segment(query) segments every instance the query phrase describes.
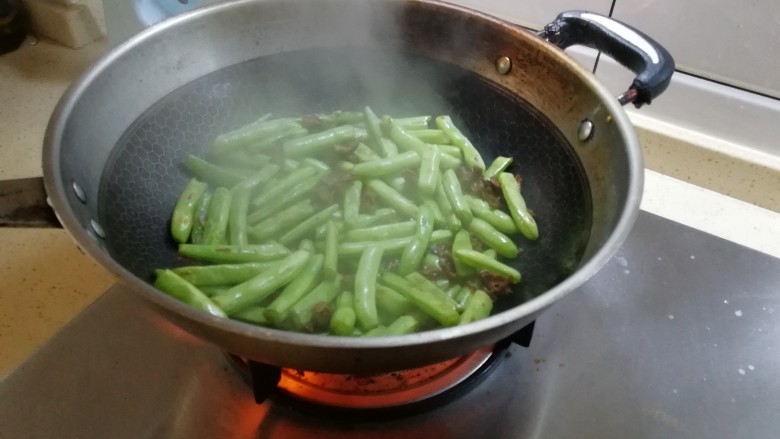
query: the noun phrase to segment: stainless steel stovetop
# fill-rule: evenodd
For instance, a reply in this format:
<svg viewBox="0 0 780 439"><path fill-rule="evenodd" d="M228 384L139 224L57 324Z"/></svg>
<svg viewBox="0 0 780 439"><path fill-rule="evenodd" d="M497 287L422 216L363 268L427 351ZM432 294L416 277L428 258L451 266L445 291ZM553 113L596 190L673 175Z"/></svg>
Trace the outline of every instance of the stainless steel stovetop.
<svg viewBox="0 0 780 439"><path fill-rule="evenodd" d="M274 397L260 406L220 350L185 333L158 317L131 293L118 286L110 290L0 384L0 438L368 438L479 438L483 437L576 438L776 438L780 429L780 260L643 212L627 242L610 264L580 290L549 309L537 321L530 349L513 345L489 375L466 394L439 408L411 415L368 420L358 415L335 416L302 410Z"/></svg>

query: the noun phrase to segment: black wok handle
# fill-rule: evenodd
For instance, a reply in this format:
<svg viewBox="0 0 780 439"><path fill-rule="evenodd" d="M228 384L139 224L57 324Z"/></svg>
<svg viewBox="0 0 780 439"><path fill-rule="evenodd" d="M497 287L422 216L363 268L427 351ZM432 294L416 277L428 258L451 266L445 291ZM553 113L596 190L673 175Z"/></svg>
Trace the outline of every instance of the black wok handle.
<svg viewBox="0 0 780 439"><path fill-rule="evenodd" d="M62 228L54 211L48 203L43 181L41 177L18 179L0 181L0 227L41 227L46 228L53 227Z"/></svg>
<svg viewBox="0 0 780 439"><path fill-rule="evenodd" d="M539 36L562 49L575 45L584 45L604 52L637 74L629 89L618 98L622 105L632 102L637 108L649 103L666 89L675 70L675 62L667 50L657 42L643 33L630 26L606 16L584 11L569 11L560 14L554 21L544 27Z"/></svg>

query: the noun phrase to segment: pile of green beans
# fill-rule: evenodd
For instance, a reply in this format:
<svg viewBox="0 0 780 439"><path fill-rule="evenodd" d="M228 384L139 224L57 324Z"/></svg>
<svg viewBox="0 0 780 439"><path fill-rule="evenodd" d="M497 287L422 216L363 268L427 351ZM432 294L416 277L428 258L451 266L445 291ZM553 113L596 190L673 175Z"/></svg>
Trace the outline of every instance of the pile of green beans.
<svg viewBox="0 0 780 439"><path fill-rule="evenodd" d="M538 228L520 192L520 180L506 171L513 158L500 156L487 168L477 149L448 116L421 116L404 118L378 117L368 106L361 112L337 112L327 115L281 118L266 117L216 138L205 159L189 155L183 165L191 176L172 213L170 230L182 256L199 264L156 270L155 287L181 301L213 315L287 330L349 336L387 336L468 323L490 316L495 295L489 284L499 278L506 288L521 281L521 274L506 262L518 257L518 241L538 239ZM487 186L500 187L500 204L487 202L464 177L468 172Z"/></svg>

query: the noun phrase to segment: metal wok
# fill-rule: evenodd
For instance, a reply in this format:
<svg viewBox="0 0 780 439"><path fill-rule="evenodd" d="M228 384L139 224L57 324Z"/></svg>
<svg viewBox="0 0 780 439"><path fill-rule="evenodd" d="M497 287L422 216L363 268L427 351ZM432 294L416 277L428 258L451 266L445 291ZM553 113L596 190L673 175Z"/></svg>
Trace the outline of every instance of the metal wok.
<svg viewBox="0 0 780 439"><path fill-rule="evenodd" d="M640 147L621 103L645 104L664 90L675 67L669 53L646 36L608 18L581 12L564 13L537 35L474 11L432 1L322 0L244 0L201 9L150 28L107 54L69 89L54 112L46 134L43 159L46 188L59 219L83 249L179 326L237 355L280 366L336 373L365 373L405 369L455 357L494 343L534 320L538 314L590 278L618 249L635 221L642 192L643 168ZM514 171L524 176L524 194L540 225L540 240L519 243L523 249L517 263L525 279L512 295L498 302L494 315L477 323L403 336L366 339L292 333L214 317L195 310L154 289L149 283L153 268L181 264L168 233L168 218L186 178L180 164L186 153L202 153L216 135L246 123L263 113L296 114L373 106L377 112L398 115L451 114L489 161L499 154L511 154L516 160ZM559 49L573 44L597 45L639 74L620 102Z"/></svg>

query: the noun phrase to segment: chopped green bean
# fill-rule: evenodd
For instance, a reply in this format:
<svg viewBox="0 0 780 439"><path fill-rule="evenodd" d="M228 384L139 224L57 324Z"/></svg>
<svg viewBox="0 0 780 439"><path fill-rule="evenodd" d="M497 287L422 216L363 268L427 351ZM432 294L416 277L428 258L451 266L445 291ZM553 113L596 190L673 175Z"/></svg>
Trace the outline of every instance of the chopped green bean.
<svg viewBox="0 0 780 439"><path fill-rule="evenodd" d="M360 213L360 207L363 183L359 180L354 182L346 189L344 196L343 214L344 222L349 226L353 225L357 220Z"/></svg>
<svg viewBox="0 0 780 439"><path fill-rule="evenodd" d="M452 300L444 294L445 300L438 296L427 291L417 288L410 282L406 279L394 273L389 272L382 274L382 281L388 286L397 292L403 295L412 302L425 313L444 326L453 326L458 324L460 317Z"/></svg>
<svg viewBox="0 0 780 439"><path fill-rule="evenodd" d="M425 116L419 116L395 119L394 123L403 128L411 131L425 129L429 128L429 124L432 118L432 117L427 115Z"/></svg>
<svg viewBox="0 0 780 439"><path fill-rule="evenodd" d="M472 291L468 287L462 286L454 298L457 304L458 311L462 313L464 310L468 301L472 294Z"/></svg>
<svg viewBox="0 0 780 439"><path fill-rule="evenodd" d="M412 316L408 315L403 316L399 317L392 323L386 327L386 329L382 335L387 336L410 334L416 331L419 327L419 323L417 319Z"/></svg>
<svg viewBox="0 0 780 439"><path fill-rule="evenodd" d="M177 202L172 215L171 224L171 234L176 242L183 243L189 240L195 221L196 213L196 209L201 199L204 195L207 189L207 184L192 178L188 183Z"/></svg>
<svg viewBox="0 0 780 439"><path fill-rule="evenodd" d="M414 203L381 180L371 180L367 182L367 186L376 193L380 200L384 202L386 205L395 209L400 213L408 217L415 217L418 209Z"/></svg>
<svg viewBox="0 0 780 439"><path fill-rule="evenodd" d="M299 224L280 237L279 240L282 244L287 244L302 238L311 232L321 223L326 221L332 217L332 216L339 208L339 204L334 204L319 212Z"/></svg>
<svg viewBox="0 0 780 439"><path fill-rule="evenodd" d="M196 287L180 277L170 270L156 270L156 276L155 287L184 303L218 317L226 317L225 313L210 299Z"/></svg>
<svg viewBox="0 0 780 439"><path fill-rule="evenodd" d="M414 130L408 132L416 137L426 143L435 144L447 144L451 143L451 139L442 131L438 129L422 129L420 130Z"/></svg>
<svg viewBox="0 0 780 439"><path fill-rule="evenodd" d="M324 256L317 254L313 254L305 263L306 268L302 271L300 275L287 284L277 297L266 307L265 316L267 319L276 324L280 324L284 321L292 307L303 297L312 290L317 283L324 263Z"/></svg>
<svg viewBox="0 0 780 439"><path fill-rule="evenodd" d="M234 313L231 317L234 319L248 323L254 324L260 326L271 326L272 322L265 317L266 308L261 306L251 306Z"/></svg>
<svg viewBox="0 0 780 439"><path fill-rule="evenodd" d="M253 208L258 209L272 205L279 200L287 196L290 190L295 187L305 179L314 176L317 172L313 167L303 167L292 172L285 177L274 184L266 188L261 195L252 200L251 204Z"/></svg>
<svg viewBox="0 0 780 439"><path fill-rule="evenodd" d="M230 288L227 292L215 296L211 299L230 316L250 306L259 304L279 288L287 284L294 279L302 272L311 253L304 251L296 251L277 263L272 267L247 281Z"/></svg>
<svg viewBox="0 0 780 439"><path fill-rule="evenodd" d="M455 214L464 224L468 225L473 220L473 215L462 191L460 183L455 173L452 169L448 169L444 174L442 179L443 189L452 209Z"/></svg>
<svg viewBox="0 0 780 439"><path fill-rule="evenodd" d="M453 258L478 270L486 270L497 275L510 278L513 283L519 283L521 279L521 274L515 269L495 259L493 259L477 251L465 249L453 251Z"/></svg>
<svg viewBox="0 0 780 439"><path fill-rule="evenodd" d="M326 279L334 279L338 273L338 230L334 221L328 221L326 225L325 250L324 255L324 271Z"/></svg>
<svg viewBox="0 0 780 439"><path fill-rule="evenodd" d="M441 159L441 153L439 149L435 148L431 148L424 151L421 158L418 179L418 189L423 196L432 197L439 183L439 170Z"/></svg>
<svg viewBox="0 0 780 439"><path fill-rule="evenodd" d="M384 122L387 127L389 124L389 137L399 148L405 151L413 151L421 155L428 149L427 145L423 141L411 134L397 123L391 119Z"/></svg>
<svg viewBox="0 0 780 439"><path fill-rule="evenodd" d="M518 232L518 230L511 216L498 209L492 209L486 201L467 195L466 196L466 200L474 215L475 216L487 222L499 231L506 234L510 234Z"/></svg>
<svg viewBox="0 0 780 439"><path fill-rule="evenodd" d="M448 145L436 144L431 146L436 148L440 150L442 154L450 156L460 161L462 157L461 149L453 145Z"/></svg>
<svg viewBox="0 0 780 439"><path fill-rule="evenodd" d="M356 314L354 308L354 297L352 293L348 291L343 291L338 299L336 310L331 316L329 328L331 333L343 336L349 336L353 334L356 322Z"/></svg>
<svg viewBox="0 0 780 439"><path fill-rule="evenodd" d="M320 181L320 176L314 175L299 182L288 191L285 196L280 198L278 202L269 205L267 203L260 209L256 210L248 216L247 220L248 224L255 224L274 215L291 206L304 200Z"/></svg>
<svg viewBox="0 0 780 439"><path fill-rule="evenodd" d="M235 172L208 162L193 155L188 155L185 160L184 164L185 168L191 175L200 180L208 183L213 186L230 188L240 183L244 180L244 176Z"/></svg>
<svg viewBox="0 0 780 439"><path fill-rule="evenodd" d="M472 250L471 237L468 231L464 230L460 230L455 235L452 246L452 252L453 256L458 250ZM463 263L457 258L453 258L453 261L456 273L461 277L465 277L473 275L475 271L472 267Z"/></svg>
<svg viewBox="0 0 780 439"><path fill-rule="evenodd" d="M454 124L449 116L444 115L436 118L436 125L441 130L450 138L453 144L461 148L463 154L464 160L468 166L477 168L484 171L485 167L484 161L479 153L466 136L464 136L458 128Z"/></svg>
<svg viewBox="0 0 780 439"><path fill-rule="evenodd" d="M374 246L381 246L387 254L396 254L403 251L411 242L414 238L414 236L407 237L397 238L382 241L354 242L342 242L339 246L339 256L353 256L361 254L367 247ZM452 233L447 230L435 230L431 235L430 244L440 244L449 240L452 238Z"/></svg>
<svg viewBox="0 0 780 439"><path fill-rule="evenodd" d="M465 324L483 319L489 316L492 310L493 302L488 294L481 290L477 290L471 294L466 302L465 306L460 318L460 324Z"/></svg>
<svg viewBox="0 0 780 439"><path fill-rule="evenodd" d="M405 221L407 222L394 223L370 227L350 230L344 235L344 240L349 242L360 241L380 241L395 238L412 236L417 228L415 221Z"/></svg>
<svg viewBox="0 0 780 439"><path fill-rule="evenodd" d="M340 279L336 279L322 282L298 301L290 310L289 319L294 328L300 330L305 330L309 332L313 332L323 329L319 326L327 327L331 317L322 323L313 321L314 315L318 306L326 305L330 305L338 295Z"/></svg>
<svg viewBox="0 0 780 439"><path fill-rule="evenodd" d="M427 205L422 205L419 209L417 218L415 235L403 252L399 261L398 272L403 275L409 274L418 269L429 245L434 226L434 217L432 209Z"/></svg>
<svg viewBox="0 0 780 439"><path fill-rule="evenodd" d="M228 231L228 243L232 245L248 245L247 228L247 213L249 204L250 190L245 187L238 187L232 197L230 207Z"/></svg>
<svg viewBox="0 0 780 439"><path fill-rule="evenodd" d="M208 210L212 196L212 192L206 191L201 198L201 199L196 210L196 215L191 235L191 243L198 244L202 243L202 238L208 218Z"/></svg>
<svg viewBox="0 0 780 439"><path fill-rule="evenodd" d="M380 124L380 120L370 107L364 107L364 121L366 126L366 130L368 134L368 139L369 145L377 154L383 150L382 143L382 134Z"/></svg>
<svg viewBox="0 0 780 439"><path fill-rule="evenodd" d="M354 297L355 301L354 306L358 324L363 331L367 331L372 329L378 325L378 316L376 304L376 282L380 265L384 252L383 248L378 246L372 246L366 248L360 259L354 281L355 287Z"/></svg>
<svg viewBox="0 0 780 439"><path fill-rule="evenodd" d="M528 210L524 199L521 194L520 184L516 179L514 175L510 173L499 173L498 180L511 215L517 228L524 237L531 240L536 240L539 234L537 225L535 220Z"/></svg>
<svg viewBox="0 0 780 439"><path fill-rule="evenodd" d="M385 138L381 138L381 151L384 157L391 157L400 153L397 146L392 140Z"/></svg>
<svg viewBox="0 0 780 439"><path fill-rule="evenodd" d="M269 262L281 259L290 254L289 250L283 246L277 243L265 243L267 244L242 246L222 245L188 244L180 244L178 250L180 255L189 258L203 261L219 263Z"/></svg>
<svg viewBox="0 0 780 439"><path fill-rule="evenodd" d="M361 162L367 162L382 159L377 153L364 143L360 143L353 152L353 155Z"/></svg>
<svg viewBox="0 0 780 439"><path fill-rule="evenodd" d="M490 179L505 171L512 163L513 159L510 157L498 156L492 163L489 168L484 171L483 176L486 179Z"/></svg>
<svg viewBox="0 0 780 439"><path fill-rule="evenodd" d="M469 230L474 236L494 250L500 255L509 258L513 258L517 257L519 250L509 237L500 232L486 222L478 218L474 218L469 226Z"/></svg>
<svg viewBox="0 0 780 439"><path fill-rule="evenodd" d="M260 120L242 127L238 129L221 135L216 138L212 147L212 154L222 154L257 141L263 138L274 136L277 132L286 130L292 127L301 127L292 119L275 119L273 120Z"/></svg>
<svg viewBox="0 0 780 439"><path fill-rule="evenodd" d="M310 200L306 199L295 204L270 217L251 227L248 232L251 237L259 242L266 240L278 235L281 232L291 229L306 219L310 217L317 211Z"/></svg>
<svg viewBox="0 0 780 439"><path fill-rule="evenodd" d="M350 125L344 125L324 131L285 141L283 145L283 150L288 157L303 157L317 154L332 148L337 144L357 139L359 134L356 129Z"/></svg>
<svg viewBox="0 0 780 439"><path fill-rule="evenodd" d="M244 282L266 270L272 266L274 262L254 262L252 263L226 264L197 266L188 266L175 268L171 270L185 280L198 287L233 285Z"/></svg>
<svg viewBox="0 0 780 439"><path fill-rule="evenodd" d="M207 215L207 220L203 234L202 243L208 245L213 245L224 244L226 241L226 233L229 219L231 200L231 192L223 187L219 187L213 193L209 208Z"/></svg>
<svg viewBox="0 0 780 439"><path fill-rule="evenodd" d="M359 178L374 178L399 174L420 164L421 158L419 154L413 151L407 151L407 152L386 158L378 159L357 164L352 171L355 176Z"/></svg>
<svg viewBox="0 0 780 439"><path fill-rule="evenodd" d="M259 171L233 188L235 191L239 188L247 188L251 192L256 188L268 182L281 168L275 164L268 164Z"/></svg>
<svg viewBox="0 0 780 439"><path fill-rule="evenodd" d="M390 208L381 208L376 210L373 214L361 214L353 225L354 228L362 228L382 224L391 221L396 220L397 216L395 210Z"/></svg>
<svg viewBox="0 0 780 439"><path fill-rule="evenodd" d="M254 153L265 152L277 148L283 141L302 137L308 134L308 131L298 125L289 125L275 133L266 137L250 143L246 147L247 151Z"/></svg>

